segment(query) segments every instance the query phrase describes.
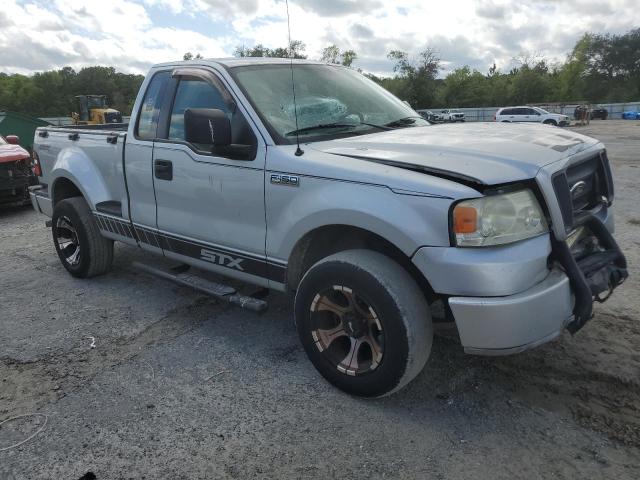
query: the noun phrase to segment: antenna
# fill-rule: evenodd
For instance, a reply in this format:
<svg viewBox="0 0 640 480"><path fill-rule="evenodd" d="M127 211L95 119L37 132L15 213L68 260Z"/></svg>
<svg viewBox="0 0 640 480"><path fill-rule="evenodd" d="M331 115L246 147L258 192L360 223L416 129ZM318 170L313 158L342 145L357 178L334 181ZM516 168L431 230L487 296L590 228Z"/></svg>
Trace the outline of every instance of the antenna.
<svg viewBox="0 0 640 480"><path fill-rule="evenodd" d="M300 156L305 153L300 147L299 135L298 130L298 120L296 99L295 88L294 76L293 61L293 52L291 39L290 20L289 9L288 4L288 0L285 0L286 6L287 16L288 40L289 46L288 46L290 62L290 66L292 86L293 99L294 107L294 112L296 132L296 138L297 148L295 154L296 156Z"/></svg>

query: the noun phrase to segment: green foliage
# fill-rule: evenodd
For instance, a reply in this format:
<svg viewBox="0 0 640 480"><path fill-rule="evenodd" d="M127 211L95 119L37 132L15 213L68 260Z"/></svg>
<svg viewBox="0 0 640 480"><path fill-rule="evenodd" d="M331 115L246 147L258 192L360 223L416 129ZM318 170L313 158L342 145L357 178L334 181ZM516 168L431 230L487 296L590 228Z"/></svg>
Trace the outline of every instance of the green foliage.
<svg viewBox="0 0 640 480"><path fill-rule="evenodd" d="M416 59L410 59L406 52L395 50L388 53L388 59L395 61L394 70L398 74L395 80L384 79L381 84L397 96L407 101L414 107L421 104L426 105L431 105L435 103L437 82L436 77L441 68L441 61L434 49L427 48L420 53Z"/></svg>
<svg viewBox="0 0 640 480"><path fill-rule="evenodd" d="M321 61L327 63L339 64L340 62L339 57L340 59L340 50L338 46L334 45L330 45L322 50Z"/></svg>
<svg viewBox="0 0 640 480"><path fill-rule="evenodd" d="M552 66L542 58L524 57L517 59L519 66L504 74L493 64L486 75L466 66L452 71L443 79L437 78L442 68L440 59L434 50L426 48L415 58L400 50L389 51L388 58L394 61L395 76L383 78L369 73L364 74L416 108L501 106L531 103L588 101L594 103L639 101L640 97L640 28L621 35L599 34L586 34L579 39L564 63ZM84 94L105 94L109 105L129 115L144 76L116 72L113 67L95 66L76 71L70 67L38 73L32 76L0 74L0 109L6 109L37 116L66 116L78 109L74 96ZM290 46L271 49L259 44L251 48L237 47L234 55L240 57L254 57L307 58L304 42L292 41ZM322 61L351 66L357 57L356 51L350 50L342 51L337 45L330 45L322 51ZM184 56L185 60L203 58L188 51Z"/></svg>
<svg viewBox="0 0 640 480"><path fill-rule="evenodd" d="M357 55L355 51L353 50L347 50L341 53L341 64L347 67L351 67L352 63L357 59Z"/></svg>
<svg viewBox="0 0 640 480"><path fill-rule="evenodd" d="M106 94L109 106L121 111L125 115L129 115L139 88L144 78L140 75L133 75L116 72L113 67L105 67L98 66L84 68L77 72L68 66L60 70L37 73L31 76L0 74L0 109L6 109L41 117L54 116L68 116L73 111L78 111L75 95L92 94Z"/></svg>
<svg viewBox="0 0 640 480"><path fill-rule="evenodd" d="M198 52L195 56L190 52L186 52L183 56L183 60L187 61L197 59L201 59L204 57L199 53Z"/></svg>
<svg viewBox="0 0 640 480"><path fill-rule="evenodd" d="M485 75L466 66L449 73L443 80L435 78L440 68L440 61L432 50L428 49L421 53L417 61L411 61L406 52L395 50L388 53L388 58L395 61L394 77L382 78L371 75L367 76L416 108L439 107L482 107L534 103L587 101L594 103L639 101L640 97L640 27L622 35L601 35L585 34L576 44L564 64L551 67L545 59L525 56L517 59L519 66L506 73L501 73L494 63Z"/></svg>
<svg viewBox="0 0 640 480"><path fill-rule="evenodd" d="M334 44L322 49L321 61L326 63L339 64L350 67L357 58L357 53L353 50L347 50L342 52L339 47Z"/></svg>
<svg viewBox="0 0 640 480"><path fill-rule="evenodd" d="M252 48L248 48L244 46L237 46L234 52L234 56L239 57L263 57L286 58L292 57L296 59L306 59L307 57L305 53L306 45L302 42L298 40L292 40L289 47L280 47L273 49L266 47L261 44L256 45Z"/></svg>

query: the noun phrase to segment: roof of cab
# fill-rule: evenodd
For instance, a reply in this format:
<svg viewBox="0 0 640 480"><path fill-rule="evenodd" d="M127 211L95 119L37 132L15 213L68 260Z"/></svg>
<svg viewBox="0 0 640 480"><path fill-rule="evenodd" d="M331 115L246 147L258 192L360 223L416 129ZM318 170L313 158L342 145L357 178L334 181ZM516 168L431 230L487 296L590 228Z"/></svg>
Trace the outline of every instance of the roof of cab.
<svg viewBox="0 0 640 480"><path fill-rule="evenodd" d="M302 64L325 65L325 63L316 61L297 59L262 57L244 57L240 58L233 57L229 58L200 59L185 61L179 61L162 63L154 65L154 68L158 67L173 66L191 66L213 64L217 64L227 68L231 68L241 66L248 66L270 64L289 64L293 61L294 64Z"/></svg>

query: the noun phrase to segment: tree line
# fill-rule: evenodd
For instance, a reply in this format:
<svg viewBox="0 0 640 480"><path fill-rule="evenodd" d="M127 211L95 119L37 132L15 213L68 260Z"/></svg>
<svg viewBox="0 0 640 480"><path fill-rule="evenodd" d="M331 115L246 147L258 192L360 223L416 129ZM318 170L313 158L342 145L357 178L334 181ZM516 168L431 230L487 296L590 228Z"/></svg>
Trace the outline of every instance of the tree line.
<svg viewBox="0 0 640 480"><path fill-rule="evenodd" d="M588 102L595 103L640 101L640 28L621 34L586 34L580 38L564 62L553 63L538 55L523 55L515 59L515 66L506 72L501 72L494 63L485 74L467 66L454 70L442 78L443 61L435 50L426 46L415 58L400 50L389 51L388 58L394 62L394 76L382 77L363 72L369 78L417 108L505 106L519 104ZM74 96L84 94L105 94L110 106L129 115L144 76L117 72L114 67L94 66L76 71L70 67L38 73L31 76L0 74L0 108L42 117L51 116L65 116L78 109ZM306 44L296 40L287 47L269 48L259 44L252 47L238 46L233 54L237 57L274 57L307 59ZM351 66L358 57L354 50L342 50L335 44L323 49L320 60L324 62ZM203 58L188 52L184 56L185 60Z"/></svg>
<svg viewBox="0 0 640 480"><path fill-rule="evenodd" d="M139 88L144 79L142 75L125 74L116 71L114 67L94 66L75 71L72 67L36 73L30 76L16 74L10 75L0 73L0 109L5 109L40 117L57 116L69 116L71 112L78 111L77 99L73 98L77 95L95 94L106 95L109 106L122 112L126 115L130 113Z"/></svg>

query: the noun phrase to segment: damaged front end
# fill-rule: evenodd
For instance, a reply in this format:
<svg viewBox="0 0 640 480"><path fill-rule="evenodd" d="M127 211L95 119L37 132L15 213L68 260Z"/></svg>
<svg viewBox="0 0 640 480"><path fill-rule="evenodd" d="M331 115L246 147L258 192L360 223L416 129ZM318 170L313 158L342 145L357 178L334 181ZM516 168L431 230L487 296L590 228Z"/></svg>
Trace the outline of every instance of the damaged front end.
<svg viewBox="0 0 640 480"><path fill-rule="evenodd" d="M575 299L575 303L573 311L574 319L566 326L567 330L573 334L580 330L593 315L593 301L603 302L607 300L615 288L623 283L628 276L627 264L626 259L612 235L602 221L596 215L585 215L579 222L575 232L565 241L559 241L553 238L552 242L554 259L562 266L569 279Z"/></svg>
<svg viewBox="0 0 640 480"><path fill-rule="evenodd" d="M607 300L615 288L624 282L628 275L626 258L609 230L602 220L611 206L613 198L613 185L612 176L606 152L602 152L553 175L552 182L565 230L568 234L565 240L558 240L556 234L552 233L552 259L561 265L569 279L575 301L573 310L574 318L566 327L573 334L581 329L593 315L593 301L603 302Z"/></svg>
<svg viewBox="0 0 640 480"><path fill-rule="evenodd" d="M0 162L0 205L24 205L30 203L28 191L28 187L35 184L36 180L29 164L25 159L20 160L5 162Z"/></svg>

